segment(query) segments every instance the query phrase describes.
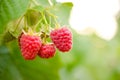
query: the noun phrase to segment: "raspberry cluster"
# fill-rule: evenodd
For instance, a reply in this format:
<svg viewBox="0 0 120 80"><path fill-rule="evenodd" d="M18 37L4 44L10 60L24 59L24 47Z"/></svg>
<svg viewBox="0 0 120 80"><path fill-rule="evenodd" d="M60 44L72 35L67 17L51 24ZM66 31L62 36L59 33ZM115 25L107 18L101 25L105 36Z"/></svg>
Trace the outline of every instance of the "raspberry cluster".
<svg viewBox="0 0 120 80"><path fill-rule="evenodd" d="M56 47L59 51L63 52L67 52L70 51L71 47L72 49L72 34L70 30L66 27L61 27L63 28L57 28L51 31L50 34L50 38L52 42L53 43L44 43L41 37L37 35L27 33L23 33L19 36L18 40L21 52L22 52L22 56L23 56L25 60L31 60L36 59L34 58L38 55L41 58L53 58L51 57L55 56L56 51Z"/></svg>

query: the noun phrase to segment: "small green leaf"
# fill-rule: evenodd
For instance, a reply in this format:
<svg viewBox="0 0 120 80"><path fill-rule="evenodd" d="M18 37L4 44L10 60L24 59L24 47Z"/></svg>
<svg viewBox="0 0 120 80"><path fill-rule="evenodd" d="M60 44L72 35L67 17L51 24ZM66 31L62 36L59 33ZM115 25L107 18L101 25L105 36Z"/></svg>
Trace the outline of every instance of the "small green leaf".
<svg viewBox="0 0 120 80"><path fill-rule="evenodd" d="M27 23L29 26L33 26L36 25L40 18L40 14L41 16L40 12L33 10L29 9L25 15L26 21L27 19Z"/></svg>

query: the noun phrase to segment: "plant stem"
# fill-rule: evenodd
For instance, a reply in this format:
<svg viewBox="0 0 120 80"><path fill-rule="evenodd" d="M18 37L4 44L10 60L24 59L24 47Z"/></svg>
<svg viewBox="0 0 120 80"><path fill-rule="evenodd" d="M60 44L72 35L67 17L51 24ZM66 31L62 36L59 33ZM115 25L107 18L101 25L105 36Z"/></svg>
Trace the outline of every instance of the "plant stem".
<svg viewBox="0 0 120 80"><path fill-rule="evenodd" d="M34 31L35 31L37 27L42 20L41 18L36 25L35 24Z"/></svg>
<svg viewBox="0 0 120 80"><path fill-rule="evenodd" d="M24 16L24 20L25 32L27 29L27 23L25 18Z"/></svg>
<svg viewBox="0 0 120 80"><path fill-rule="evenodd" d="M44 12L41 12L42 17L46 25L47 23L48 25L48 23L45 16Z"/></svg>

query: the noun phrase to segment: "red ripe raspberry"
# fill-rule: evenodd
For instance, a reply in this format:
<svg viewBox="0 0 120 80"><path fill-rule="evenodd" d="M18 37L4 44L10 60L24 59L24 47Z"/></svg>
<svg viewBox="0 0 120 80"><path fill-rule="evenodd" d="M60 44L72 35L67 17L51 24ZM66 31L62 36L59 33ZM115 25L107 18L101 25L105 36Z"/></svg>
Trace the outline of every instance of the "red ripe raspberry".
<svg viewBox="0 0 120 80"><path fill-rule="evenodd" d="M40 49L38 55L42 58L50 58L54 56L56 51L55 46L54 48L54 44L43 44Z"/></svg>
<svg viewBox="0 0 120 80"><path fill-rule="evenodd" d="M59 51L64 52L68 52L72 47L72 35L71 31L67 28L65 27L61 27L63 28L54 29L56 30L51 31L50 36L52 40L55 45L59 50Z"/></svg>
<svg viewBox="0 0 120 80"><path fill-rule="evenodd" d="M19 38L19 44L22 54L22 55L24 58L24 59L28 60L32 60L36 57L39 50L42 44L39 37L34 35L22 34L21 34Z"/></svg>

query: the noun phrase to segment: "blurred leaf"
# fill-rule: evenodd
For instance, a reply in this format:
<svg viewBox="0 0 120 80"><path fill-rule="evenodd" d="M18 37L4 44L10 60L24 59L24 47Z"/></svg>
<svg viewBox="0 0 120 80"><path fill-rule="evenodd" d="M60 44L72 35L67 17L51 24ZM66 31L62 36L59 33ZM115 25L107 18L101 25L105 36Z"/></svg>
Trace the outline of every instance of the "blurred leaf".
<svg viewBox="0 0 120 80"><path fill-rule="evenodd" d="M4 28L6 24L7 23L12 20L16 19L25 13L26 10L29 2L29 0L1 0L0 5L0 28L1 26L0 33L2 33L3 32L5 28Z"/></svg>
<svg viewBox="0 0 120 80"><path fill-rule="evenodd" d="M41 6L46 7L50 7L52 5L50 5L49 1L52 2L53 6L54 5L57 3L56 0L36 0Z"/></svg>
<svg viewBox="0 0 120 80"><path fill-rule="evenodd" d="M36 0L41 6L46 7L50 6L49 2L47 1L49 0Z"/></svg>
<svg viewBox="0 0 120 80"><path fill-rule="evenodd" d="M6 46L0 45L0 54L8 54L9 52L8 48Z"/></svg>
<svg viewBox="0 0 120 80"><path fill-rule="evenodd" d="M46 9L42 6L41 5L33 7L33 9L41 12L45 10Z"/></svg>
<svg viewBox="0 0 120 80"><path fill-rule="evenodd" d="M54 5L57 3L56 0L51 0L51 1L53 4Z"/></svg>
<svg viewBox="0 0 120 80"><path fill-rule="evenodd" d="M9 51L7 47L2 45L1 47L0 45L0 64L1 62L0 67L0 79L3 80L9 80L7 79L12 80L23 80L20 78L22 78L20 74L19 73L19 72L13 63L12 64L11 58L9 54Z"/></svg>
<svg viewBox="0 0 120 80"><path fill-rule="evenodd" d="M53 8L52 7L50 11L57 16L57 18L58 22L62 25L68 25L69 24L68 20L69 22L70 13L73 6L73 4L69 2L65 3L60 3L56 4Z"/></svg>
<svg viewBox="0 0 120 80"><path fill-rule="evenodd" d="M2 71L0 75L1 76L3 76L2 79L3 80L23 80L21 79L26 80L58 80L60 79L59 74L59 69L61 68L62 64L58 55L57 54L59 53L56 53L56 56L54 58L48 59L42 59L39 57L38 56L35 60L31 61L24 60L21 54L18 46L16 41L13 41L8 44L8 48L10 49L10 53L9 53L5 56L0 54L0 56L3 58L0 58L0 62L2 63L6 63L6 65L3 65L4 68L6 68L6 69L2 69ZM8 76L4 78L5 73L6 74L8 74L5 76ZM6 62L4 59L6 59L7 58ZM2 65L3 64L0 64L1 67ZM1 60L2 59L4 60Z"/></svg>
<svg viewBox="0 0 120 80"><path fill-rule="evenodd" d="M4 44L13 40L16 39L9 31L6 31L2 37L1 44Z"/></svg>

